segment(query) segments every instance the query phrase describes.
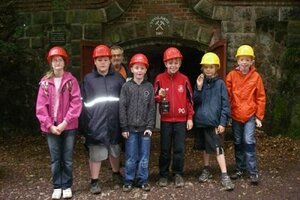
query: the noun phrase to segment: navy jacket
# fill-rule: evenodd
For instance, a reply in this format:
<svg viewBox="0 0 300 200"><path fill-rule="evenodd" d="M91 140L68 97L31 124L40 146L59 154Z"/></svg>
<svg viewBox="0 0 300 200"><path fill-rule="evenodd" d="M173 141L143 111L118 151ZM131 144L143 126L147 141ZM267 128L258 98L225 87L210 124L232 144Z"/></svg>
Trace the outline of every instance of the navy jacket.
<svg viewBox="0 0 300 200"><path fill-rule="evenodd" d="M230 110L227 90L224 81L218 77L213 77L215 78L209 79L205 78L203 84L202 90L200 92L195 85L194 95L195 113L194 118L194 122L196 127L218 127L219 124L225 127L228 121L230 114Z"/></svg>
<svg viewBox="0 0 300 200"><path fill-rule="evenodd" d="M93 69L93 71L85 76L81 86L81 92L83 100L83 108L82 115L80 119L81 123L81 130L85 136L87 145L92 144L102 144L107 145L120 143L121 137L121 132L119 124L119 100L120 92L125 80L120 74L116 72L110 67L108 74L104 76L97 72L96 68Z"/></svg>

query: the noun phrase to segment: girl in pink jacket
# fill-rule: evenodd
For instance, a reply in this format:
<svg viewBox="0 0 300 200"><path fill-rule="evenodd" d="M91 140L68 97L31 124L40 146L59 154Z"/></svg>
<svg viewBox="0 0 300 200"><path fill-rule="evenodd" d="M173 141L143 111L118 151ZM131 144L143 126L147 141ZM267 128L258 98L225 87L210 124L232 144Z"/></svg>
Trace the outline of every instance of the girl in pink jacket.
<svg viewBox="0 0 300 200"><path fill-rule="evenodd" d="M68 62L68 56L65 50L60 47L54 47L49 50L47 58L50 66L50 70L46 74L41 80L36 103L36 115L40 123L41 130L46 136L51 158L51 167L53 186L54 190L52 195L52 199L68 198L72 198L72 192L71 187L73 183L73 149L75 137L78 126L78 120L82 106L79 85L76 79L70 72L66 72L65 69Z"/></svg>

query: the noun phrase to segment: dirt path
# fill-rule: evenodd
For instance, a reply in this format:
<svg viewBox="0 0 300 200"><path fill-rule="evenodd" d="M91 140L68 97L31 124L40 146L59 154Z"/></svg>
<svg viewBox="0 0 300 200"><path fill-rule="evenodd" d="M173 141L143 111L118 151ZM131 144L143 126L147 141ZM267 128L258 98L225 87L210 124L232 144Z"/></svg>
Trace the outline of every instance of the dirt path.
<svg viewBox="0 0 300 200"><path fill-rule="evenodd" d="M74 195L73 199L145 199L166 200L185 199L189 200L198 199L269 199L276 200L289 199L293 200L300 199L300 140L294 140L282 137L269 137L260 132L257 134L258 146L258 158L261 181L258 186L253 186L249 185L247 178L241 179L234 182L236 186L235 190L231 192L222 191L219 180L219 172L215 158L211 161L214 177L209 182L202 184L198 183L202 162L201 157L201 153L192 149L193 143L193 139L189 136L186 141L185 183L185 187L176 190L172 182L167 188L159 188L156 184L158 176L159 133L153 136L150 169L150 183L152 187L151 192L144 192L139 189L135 189L129 193L124 193L120 186L114 186L111 182L111 172L108 162L104 162L100 176L103 193L97 196L89 194L89 179L86 154L82 144L78 140L76 144L74 163L74 185L73 187ZM0 134L0 199L6 200L11 199L50 199L52 190L50 173L49 156L48 149L45 138L37 134L22 134L6 135ZM226 141L226 158L229 170L232 171L234 167L233 150L233 146L231 141Z"/></svg>

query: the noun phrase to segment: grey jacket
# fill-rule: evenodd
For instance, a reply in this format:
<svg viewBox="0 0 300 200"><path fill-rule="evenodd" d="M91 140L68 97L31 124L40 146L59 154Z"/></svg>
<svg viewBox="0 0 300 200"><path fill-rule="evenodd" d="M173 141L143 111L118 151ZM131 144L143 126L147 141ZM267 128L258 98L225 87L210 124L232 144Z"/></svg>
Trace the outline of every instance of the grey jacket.
<svg viewBox="0 0 300 200"><path fill-rule="evenodd" d="M153 87L151 83L145 80L139 85L132 79L124 84L122 87L120 96L119 107L120 127L121 125L122 132L139 132L143 131L147 129L152 130L154 126L155 122L155 108L154 91Z"/></svg>

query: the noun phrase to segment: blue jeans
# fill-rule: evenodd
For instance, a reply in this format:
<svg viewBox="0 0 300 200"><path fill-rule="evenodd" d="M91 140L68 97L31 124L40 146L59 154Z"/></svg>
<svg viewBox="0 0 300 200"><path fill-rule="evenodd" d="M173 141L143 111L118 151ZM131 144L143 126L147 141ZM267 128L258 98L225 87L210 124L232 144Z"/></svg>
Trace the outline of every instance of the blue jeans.
<svg viewBox="0 0 300 200"><path fill-rule="evenodd" d="M249 174L255 175L258 173L257 166L255 147L256 146L255 133L255 125L256 127L255 120L255 116L252 116L247 122L243 123L233 120L232 123L232 127L234 139L235 151L236 169L240 171L248 170Z"/></svg>
<svg viewBox="0 0 300 200"><path fill-rule="evenodd" d="M137 183L139 184L143 184L148 182L149 171L148 170L150 151L150 147L151 143L150 136L146 135L145 136L143 132L130 132L129 134L129 138L125 140L125 170L124 183L127 184L132 184L135 178L137 179Z"/></svg>
<svg viewBox="0 0 300 200"><path fill-rule="evenodd" d="M171 161L171 154L172 156L171 150L173 150L172 169L173 174L176 174L183 175L184 162L185 144L186 126L186 122L161 122L161 126L160 147L161 148L159 160L159 175L162 177L167 177L169 173L169 168Z"/></svg>
<svg viewBox="0 0 300 200"><path fill-rule="evenodd" d="M69 130L63 131L61 135L47 134L47 140L51 158L51 164L52 180L54 189L63 188L63 189L72 187L73 181L73 150L76 133L76 132L75 128L74 130Z"/></svg>

